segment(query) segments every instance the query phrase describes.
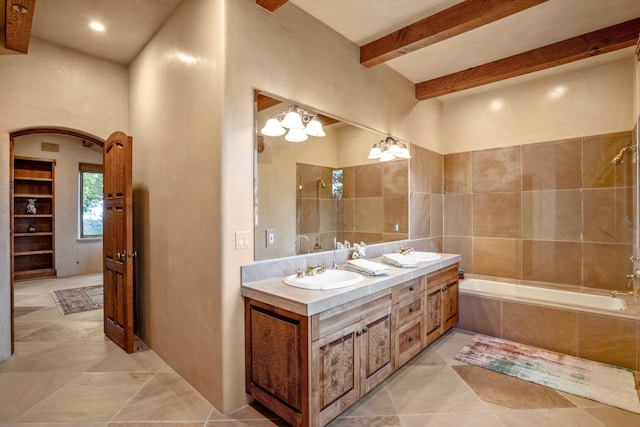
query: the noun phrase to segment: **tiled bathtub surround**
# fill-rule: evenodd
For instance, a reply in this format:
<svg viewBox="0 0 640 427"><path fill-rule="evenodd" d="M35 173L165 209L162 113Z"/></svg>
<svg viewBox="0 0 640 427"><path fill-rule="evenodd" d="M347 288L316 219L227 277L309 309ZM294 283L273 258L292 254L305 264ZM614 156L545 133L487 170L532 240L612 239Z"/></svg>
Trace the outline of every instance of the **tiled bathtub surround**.
<svg viewBox="0 0 640 427"><path fill-rule="evenodd" d="M457 328L502 338L588 359L636 370L640 369L640 321L627 317L590 313L571 308L563 309L462 293L460 297L460 321Z"/></svg>
<svg viewBox="0 0 640 427"><path fill-rule="evenodd" d="M614 167L610 162L622 148L632 144L632 131L603 135L444 155L444 251L463 254L462 268L469 272L488 276L566 284L605 289L626 289L626 277L634 268L628 259L633 252L634 221L633 202L635 171L630 152L625 153L624 162Z"/></svg>

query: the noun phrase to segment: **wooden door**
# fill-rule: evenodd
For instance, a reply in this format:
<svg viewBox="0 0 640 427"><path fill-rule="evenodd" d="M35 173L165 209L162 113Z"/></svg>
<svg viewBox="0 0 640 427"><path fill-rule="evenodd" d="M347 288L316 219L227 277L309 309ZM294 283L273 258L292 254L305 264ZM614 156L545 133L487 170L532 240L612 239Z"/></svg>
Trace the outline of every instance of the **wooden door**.
<svg viewBox="0 0 640 427"><path fill-rule="evenodd" d="M441 295L442 291L440 287L429 288L426 293L426 323L425 327L426 331L426 337L424 345L428 345L437 339L442 334L442 306Z"/></svg>
<svg viewBox="0 0 640 427"><path fill-rule="evenodd" d="M133 308L133 265L135 253L133 249L132 190L132 138L121 132L114 132L108 139L103 147L104 187L104 227L103 231L104 283L104 333L119 346L129 353L133 353L133 333L134 329Z"/></svg>
<svg viewBox="0 0 640 427"><path fill-rule="evenodd" d="M362 392L363 394L367 393L389 376L393 372L392 353L393 344L392 335L391 306L386 310L363 320L364 326L362 330L362 336L363 343L362 347L361 374L361 379L364 380Z"/></svg>
<svg viewBox="0 0 640 427"><path fill-rule="evenodd" d="M360 342L359 337L362 333L363 324L359 321L357 324L348 326L322 338L312 344L313 362L317 377L315 381L317 389L316 399L318 399L317 406L320 412L320 421L319 425L323 426L336 417L360 398L361 394L360 364L361 358Z"/></svg>
<svg viewBox="0 0 640 427"><path fill-rule="evenodd" d="M444 289L443 294L443 332L453 327L459 321L459 296L458 281L456 280L449 284Z"/></svg>

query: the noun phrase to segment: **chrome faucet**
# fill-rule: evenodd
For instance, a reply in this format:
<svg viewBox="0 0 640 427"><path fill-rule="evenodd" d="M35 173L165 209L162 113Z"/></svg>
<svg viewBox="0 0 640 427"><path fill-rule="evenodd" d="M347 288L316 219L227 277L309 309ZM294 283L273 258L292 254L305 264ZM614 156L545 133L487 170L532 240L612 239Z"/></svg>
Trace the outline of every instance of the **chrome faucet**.
<svg viewBox="0 0 640 427"><path fill-rule="evenodd" d="M295 249L295 245L298 240L299 239L303 238L307 240L308 246L308 254L310 253L311 247L310 240L308 236L304 235L300 234L302 235L297 235L294 239L293 244L294 242L294 251ZM301 250L301 246L300 244L300 248Z"/></svg>

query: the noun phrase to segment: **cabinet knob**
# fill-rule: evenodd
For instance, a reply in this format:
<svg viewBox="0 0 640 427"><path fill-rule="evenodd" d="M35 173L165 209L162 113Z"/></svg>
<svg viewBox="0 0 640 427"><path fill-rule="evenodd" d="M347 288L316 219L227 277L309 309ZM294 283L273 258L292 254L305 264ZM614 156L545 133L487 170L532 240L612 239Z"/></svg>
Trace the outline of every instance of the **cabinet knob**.
<svg viewBox="0 0 640 427"><path fill-rule="evenodd" d="M409 342L412 342L416 339L412 336L409 337Z"/></svg>
<svg viewBox="0 0 640 427"><path fill-rule="evenodd" d="M362 335L362 332L361 331L357 331L356 333L356 337L357 335L358 337Z"/></svg>
<svg viewBox="0 0 640 427"><path fill-rule="evenodd" d="M414 286L410 286L409 290L412 291L416 290L415 289L415 287Z"/></svg>
<svg viewBox="0 0 640 427"><path fill-rule="evenodd" d="M409 307L409 311L410 313L414 311L415 309L413 305Z"/></svg>
<svg viewBox="0 0 640 427"><path fill-rule="evenodd" d="M368 332L368 328L366 327L365 326L362 330L362 333L366 333Z"/></svg>

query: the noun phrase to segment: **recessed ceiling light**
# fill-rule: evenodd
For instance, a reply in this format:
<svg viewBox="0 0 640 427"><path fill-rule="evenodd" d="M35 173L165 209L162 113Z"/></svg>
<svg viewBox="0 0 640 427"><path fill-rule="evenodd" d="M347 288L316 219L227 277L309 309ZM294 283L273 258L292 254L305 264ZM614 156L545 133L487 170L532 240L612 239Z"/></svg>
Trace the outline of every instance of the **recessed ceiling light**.
<svg viewBox="0 0 640 427"><path fill-rule="evenodd" d="M104 25L98 22L94 21L89 24L89 25L92 29L96 31L103 32L105 31L105 29Z"/></svg>

